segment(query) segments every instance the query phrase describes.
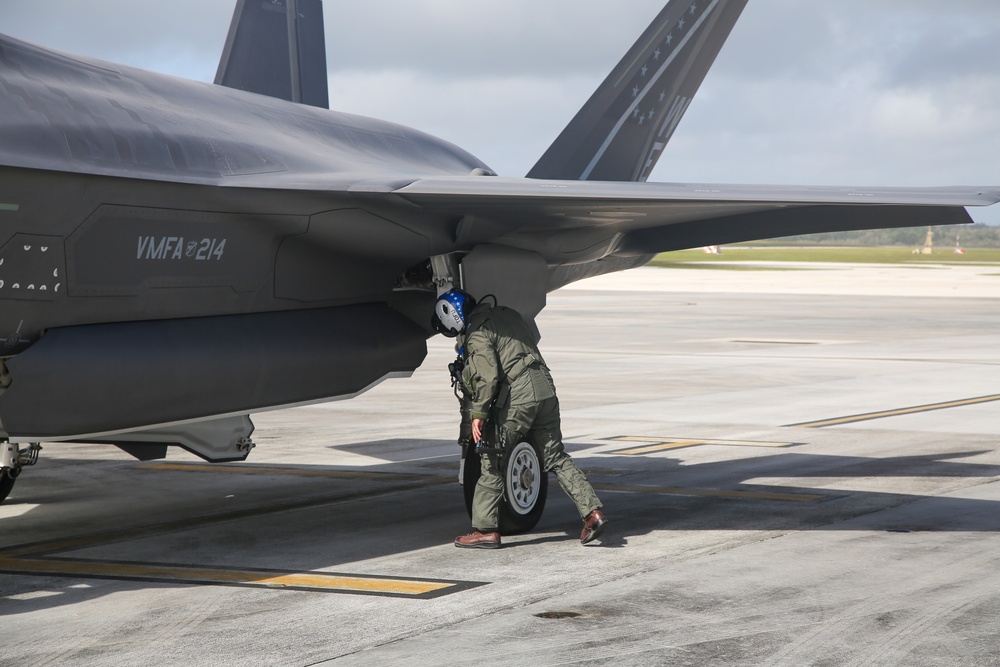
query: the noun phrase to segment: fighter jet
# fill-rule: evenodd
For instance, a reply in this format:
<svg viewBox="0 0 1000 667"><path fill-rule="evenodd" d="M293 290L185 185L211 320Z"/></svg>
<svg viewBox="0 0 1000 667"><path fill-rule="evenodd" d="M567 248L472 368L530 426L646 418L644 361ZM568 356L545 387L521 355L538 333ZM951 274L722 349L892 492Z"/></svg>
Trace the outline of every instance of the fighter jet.
<svg viewBox="0 0 1000 667"><path fill-rule="evenodd" d="M355 396L387 378L410 375L426 356L432 305L438 293L457 285L478 296L492 294L533 321L550 291L582 278L641 266L659 252L796 234L870 228L969 223L966 208L1000 201L1000 188L862 188L660 183L646 181L748 0L671 0L525 177L500 177L482 160L447 142L405 126L329 110L321 0L239 0L214 84L190 81L49 49L0 34L0 500L8 494L18 473L38 458L38 441L111 443L144 460L164 456L168 446L181 446L209 461L244 460L252 447L250 413ZM531 461L509 473L529 482L524 504L505 508L505 530L530 529L544 505L545 478Z"/></svg>

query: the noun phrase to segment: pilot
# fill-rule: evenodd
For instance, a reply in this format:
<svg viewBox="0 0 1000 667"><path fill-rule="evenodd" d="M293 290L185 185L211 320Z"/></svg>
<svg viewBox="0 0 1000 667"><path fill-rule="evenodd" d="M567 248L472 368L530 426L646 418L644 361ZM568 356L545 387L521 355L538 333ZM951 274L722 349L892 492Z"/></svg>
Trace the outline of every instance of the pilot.
<svg viewBox="0 0 1000 667"><path fill-rule="evenodd" d="M562 488L574 502L583 521L580 543L588 544L600 535L608 521L592 486L564 449L561 436L559 406L553 381L527 324L518 312L509 308L477 301L465 291L453 289L438 297L432 322L437 330L445 335L458 338L456 348L459 352L463 390L463 429L477 446L481 456L481 476L475 489L472 506L472 533L456 538L456 547L493 549L501 546L498 517L504 484L500 463L516 444L527 441L540 454L544 471L554 471Z"/></svg>

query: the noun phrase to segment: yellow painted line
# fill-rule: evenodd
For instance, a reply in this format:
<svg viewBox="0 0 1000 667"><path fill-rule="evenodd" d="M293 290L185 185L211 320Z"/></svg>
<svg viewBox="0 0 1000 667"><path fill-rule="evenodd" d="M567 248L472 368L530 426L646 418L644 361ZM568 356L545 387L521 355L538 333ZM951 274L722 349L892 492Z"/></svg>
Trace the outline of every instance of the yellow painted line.
<svg viewBox="0 0 1000 667"><path fill-rule="evenodd" d="M453 469L457 470L456 461L460 459L460 453L456 452L453 456L449 457L455 460L450 461L446 461L438 462L427 464L426 463L427 467L449 469Z"/></svg>
<svg viewBox="0 0 1000 667"><path fill-rule="evenodd" d="M80 560L57 555L83 548L164 534L174 531L206 526L214 523L321 506L373 496L372 492L357 492L342 496L315 498L304 501L242 509L89 535L70 537L0 549L0 572L14 574L147 580L156 582L246 586L259 588L356 593L426 599L458 592L482 585L486 582L390 577L320 572L301 572L230 567L226 568L118 561ZM379 493L425 487L441 482L454 483L453 477L421 477L413 475L394 475L407 483L382 488ZM215 468L209 463L205 468Z"/></svg>
<svg viewBox="0 0 1000 667"><path fill-rule="evenodd" d="M580 469L587 475L619 476L631 474L635 472L634 470L630 470L618 468L619 469L603 468L596 468L586 467Z"/></svg>
<svg viewBox="0 0 1000 667"><path fill-rule="evenodd" d="M248 474L284 475L311 477L323 477L347 479L378 479L390 481L424 479L421 475L401 473L384 473L365 471L352 471L299 468L266 467L251 465L176 463L154 463L137 466L138 469L146 470L190 472L222 472Z"/></svg>
<svg viewBox="0 0 1000 667"><path fill-rule="evenodd" d="M81 536L83 537L70 538L8 548L0 552L0 562L8 562L11 558L15 559L26 556L59 552L76 549L85 548L106 542L116 541L103 536Z"/></svg>
<svg viewBox="0 0 1000 667"><path fill-rule="evenodd" d="M102 578L151 580L164 582L235 585L257 587L336 592L345 592L418 597L442 593L454 588L468 588L467 582L447 582L411 579L371 577L315 572L280 572L261 570L236 570L166 565L49 559L41 560L0 559L0 571L21 574L38 574Z"/></svg>
<svg viewBox="0 0 1000 667"><path fill-rule="evenodd" d="M614 451L615 454L628 455L637 455L673 449L688 447L696 445L703 444L700 440L678 440L677 441L665 442L636 448Z"/></svg>
<svg viewBox="0 0 1000 667"><path fill-rule="evenodd" d="M164 533L239 518L250 518L259 514L293 510L368 496L368 493L354 493L344 497L320 498L302 502L240 510L147 526L140 526L104 533L72 537L10 547L0 550L0 573L147 580L161 582L247 586L260 588L371 594L425 599L453 593L481 585L485 582L434 580L336 574L320 572L285 572L278 570L263 570L80 560L61 557L57 554L77 549ZM437 478L411 479L407 483L390 488L401 490L431 485ZM453 484L453 478L441 478Z"/></svg>
<svg viewBox="0 0 1000 667"><path fill-rule="evenodd" d="M592 484L596 490L669 495L713 497L739 499L774 500L796 502L814 502L825 498L823 496L810 494L746 491L733 491L671 487L657 487L630 485L600 484Z"/></svg>
<svg viewBox="0 0 1000 667"><path fill-rule="evenodd" d="M627 455L638 455L686 447L706 445L714 445L752 447L789 447L798 444L793 442L776 442L732 440L694 439L683 439L659 437L637 436L619 436L609 439L613 441L630 442L645 442L652 443L646 446L614 451L608 453Z"/></svg>
<svg viewBox="0 0 1000 667"><path fill-rule="evenodd" d="M863 421L951 408L991 402L1000 401L1000 394L918 406L856 415L787 425L788 427L807 428L819 428L829 426L853 423Z"/></svg>

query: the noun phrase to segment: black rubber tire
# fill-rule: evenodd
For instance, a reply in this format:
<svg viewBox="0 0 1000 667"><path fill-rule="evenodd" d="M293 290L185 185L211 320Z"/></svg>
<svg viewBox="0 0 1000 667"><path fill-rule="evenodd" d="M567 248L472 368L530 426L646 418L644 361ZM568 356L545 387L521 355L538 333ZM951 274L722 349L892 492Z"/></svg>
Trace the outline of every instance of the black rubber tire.
<svg viewBox="0 0 1000 667"><path fill-rule="evenodd" d="M5 473L7 472L0 472L0 504L7 498L11 491L16 480Z"/></svg>
<svg viewBox="0 0 1000 667"><path fill-rule="evenodd" d="M512 456L504 458L503 465L507 474L521 472L512 479L505 479L505 493L500 505L499 518L499 529L502 535L513 535L528 532L536 526L542 516L547 498L548 474L542 471L538 453L528 443L522 443L512 449ZM467 513L471 516L475 488L481 473L481 463L479 454L472 453L466 457L463 472L463 491ZM522 480L530 484L530 491L518 483Z"/></svg>

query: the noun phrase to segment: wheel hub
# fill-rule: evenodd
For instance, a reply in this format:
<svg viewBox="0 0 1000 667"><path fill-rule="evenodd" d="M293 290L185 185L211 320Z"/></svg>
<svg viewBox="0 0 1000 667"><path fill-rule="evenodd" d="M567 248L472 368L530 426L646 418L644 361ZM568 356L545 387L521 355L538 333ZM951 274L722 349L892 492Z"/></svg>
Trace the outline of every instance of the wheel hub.
<svg viewBox="0 0 1000 667"><path fill-rule="evenodd" d="M507 468L506 483L507 497L512 509L519 514L527 514L533 509L538 499L541 483L541 474L540 463L533 447L527 443L520 443L512 450Z"/></svg>

